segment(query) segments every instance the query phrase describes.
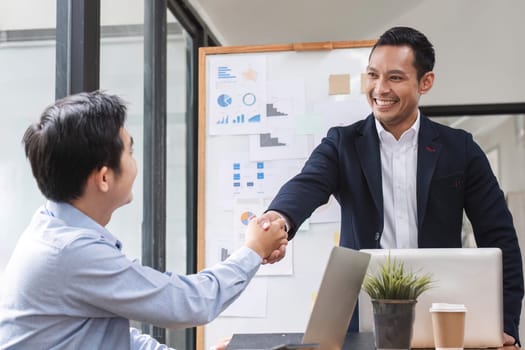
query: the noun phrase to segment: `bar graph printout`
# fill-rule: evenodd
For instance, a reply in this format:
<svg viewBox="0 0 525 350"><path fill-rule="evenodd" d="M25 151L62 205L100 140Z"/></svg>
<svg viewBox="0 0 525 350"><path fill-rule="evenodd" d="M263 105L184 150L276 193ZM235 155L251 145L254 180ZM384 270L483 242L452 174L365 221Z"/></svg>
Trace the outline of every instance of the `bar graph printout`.
<svg viewBox="0 0 525 350"><path fill-rule="evenodd" d="M238 57L237 54L230 57L210 57L208 64L210 68L209 80L208 84L210 97L208 101L208 123L210 135L230 135L257 134L267 131L266 102L266 61L263 55L256 55L252 57Z"/></svg>

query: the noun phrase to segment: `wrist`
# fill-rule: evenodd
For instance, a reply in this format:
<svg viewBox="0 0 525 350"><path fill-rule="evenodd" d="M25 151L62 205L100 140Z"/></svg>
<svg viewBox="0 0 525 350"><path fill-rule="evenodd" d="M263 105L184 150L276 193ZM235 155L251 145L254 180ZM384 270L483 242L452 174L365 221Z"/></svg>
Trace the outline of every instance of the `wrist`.
<svg viewBox="0 0 525 350"><path fill-rule="evenodd" d="M254 242L248 242L244 245L248 248L258 255L259 255L261 259L264 259L266 257L264 248Z"/></svg>

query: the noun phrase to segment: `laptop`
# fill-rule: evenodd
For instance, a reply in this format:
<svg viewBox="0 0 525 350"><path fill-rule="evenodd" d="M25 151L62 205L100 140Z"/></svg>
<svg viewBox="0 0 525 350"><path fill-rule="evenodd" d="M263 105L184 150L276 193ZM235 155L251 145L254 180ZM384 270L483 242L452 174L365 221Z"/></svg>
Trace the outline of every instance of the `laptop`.
<svg viewBox="0 0 525 350"><path fill-rule="evenodd" d="M328 260L321 283L306 329L305 333L278 333L234 334L226 350L249 349L304 349L337 350L341 349L346 335L353 311L357 301L364 277L367 271L370 258L370 254L356 251L351 249L340 247L333 247Z"/></svg>
<svg viewBox="0 0 525 350"><path fill-rule="evenodd" d="M371 254L369 272L377 271L379 263L383 262L390 253L392 259L404 262L405 268L416 273L430 273L434 282L434 287L420 295L417 301L412 343L411 348L434 348L431 314L429 310L433 302L464 304L467 309L465 325L464 348L475 348L498 347L503 344L503 315L502 256L499 248L444 248L440 249L393 249L361 250ZM359 297L359 314L360 332L373 331L373 319L372 306L369 296L362 290Z"/></svg>

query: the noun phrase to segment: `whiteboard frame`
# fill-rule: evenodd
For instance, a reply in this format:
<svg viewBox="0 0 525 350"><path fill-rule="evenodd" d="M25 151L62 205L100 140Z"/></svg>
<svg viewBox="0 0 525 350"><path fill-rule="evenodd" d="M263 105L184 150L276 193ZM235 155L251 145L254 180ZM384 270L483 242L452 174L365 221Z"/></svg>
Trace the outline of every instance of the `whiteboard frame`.
<svg viewBox="0 0 525 350"><path fill-rule="evenodd" d="M376 40L363 40L355 41L315 42L286 44L268 45L242 46L220 47L207 47L199 48L198 102L198 154L197 205L197 272L205 268L206 260L205 251L206 234L205 230L206 222L205 202L206 198L206 169L207 113L206 109L207 101L207 59L209 55L228 54L251 53L262 53L296 51L316 51L371 47L375 44ZM196 350L204 350L204 326L199 326L197 329Z"/></svg>

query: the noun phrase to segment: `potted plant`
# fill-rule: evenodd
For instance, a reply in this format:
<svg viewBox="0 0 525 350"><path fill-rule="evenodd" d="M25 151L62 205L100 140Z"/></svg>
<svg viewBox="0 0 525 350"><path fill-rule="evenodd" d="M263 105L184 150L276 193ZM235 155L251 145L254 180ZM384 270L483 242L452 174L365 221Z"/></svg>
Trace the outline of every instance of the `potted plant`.
<svg viewBox="0 0 525 350"><path fill-rule="evenodd" d="M380 265L379 270L375 273L367 273L363 283L363 289L372 299L374 319L374 330L376 349L410 349L415 313L415 304L420 294L431 288L432 280L430 274L419 275L411 271L407 271L403 263L392 259L389 254L384 263Z"/></svg>

